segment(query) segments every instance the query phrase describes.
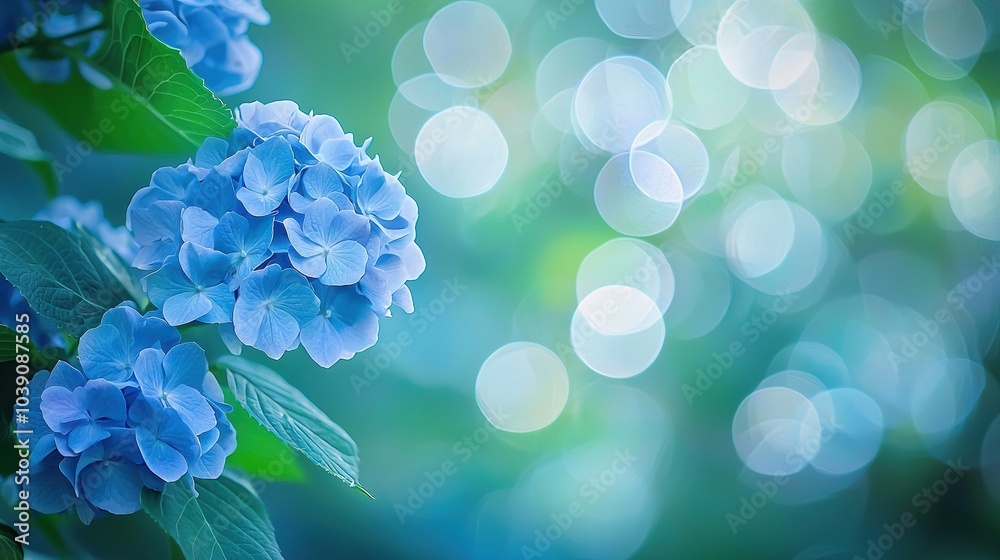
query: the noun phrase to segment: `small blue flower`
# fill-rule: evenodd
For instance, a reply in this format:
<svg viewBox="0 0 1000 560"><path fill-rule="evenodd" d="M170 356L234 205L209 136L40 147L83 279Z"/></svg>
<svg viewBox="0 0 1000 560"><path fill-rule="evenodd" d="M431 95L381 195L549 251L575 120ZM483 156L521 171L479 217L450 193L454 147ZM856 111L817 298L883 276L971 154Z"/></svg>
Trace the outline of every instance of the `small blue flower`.
<svg viewBox="0 0 1000 560"><path fill-rule="evenodd" d="M347 183L346 178L338 171L324 162L304 168L298 175L295 187L288 197L290 207L298 214L304 214L313 202L322 198L330 199L339 207L345 209L353 208L353 204L346 193Z"/></svg>
<svg viewBox="0 0 1000 560"><path fill-rule="evenodd" d="M181 246L178 257L168 256L162 268L144 278L150 300L161 309L168 324L175 326L197 321L209 323L225 323L231 320L235 298L228 285L227 279L231 266L231 259L225 254L190 243L185 243Z"/></svg>
<svg viewBox="0 0 1000 560"><path fill-rule="evenodd" d="M318 315L301 327L300 341L306 350L316 363L323 367L329 367L341 359L350 359L357 353L374 345L378 337L378 316L372 311L367 299L352 289L327 286L314 280L313 287L317 294L320 302Z"/></svg>
<svg viewBox="0 0 1000 560"><path fill-rule="evenodd" d="M377 157L367 165L358 187L357 203L360 213L368 217L385 232L390 239L394 239L399 235L389 235L388 232L405 231L405 217L400 221L400 214L407 196L397 177L385 173Z"/></svg>
<svg viewBox="0 0 1000 560"><path fill-rule="evenodd" d="M354 144L353 135L345 134L340 124L334 117L326 115L319 115L312 118L302 130L301 142L317 160L328 164L340 171L346 171L356 159L365 153Z"/></svg>
<svg viewBox="0 0 1000 560"><path fill-rule="evenodd" d="M100 325L86 332L81 338L79 344L79 357L83 370L89 379L103 379L122 386L128 385L135 386L133 368L140 352L148 348L159 348L165 352L180 342L180 334L163 320L155 317L144 317L131 307L123 305L107 311L104 316Z"/></svg>
<svg viewBox="0 0 1000 560"><path fill-rule="evenodd" d="M196 436L177 411L166 407L160 401L146 398L137 398L129 411L129 421L131 426L135 428L135 435L139 449L146 464L152 472L166 482L175 482L187 473L190 465L196 462L200 454L201 446Z"/></svg>
<svg viewBox="0 0 1000 560"><path fill-rule="evenodd" d="M111 428L124 427L126 404L121 390L111 383L101 379L89 380L86 384L71 391L63 387L58 386L47 388L42 395L41 410L47 424L53 432L66 437L70 449L75 453L80 453L100 441L109 437Z"/></svg>
<svg viewBox="0 0 1000 560"><path fill-rule="evenodd" d="M189 184L183 198L187 208L197 208L206 212L218 220L227 212L233 209L236 200L234 186L232 178L216 169L211 169L200 182ZM196 169L192 167L188 173L193 173Z"/></svg>
<svg viewBox="0 0 1000 560"><path fill-rule="evenodd" d="M235 430L226 418L224 408L216 403L211 403L216 417L216 427L197 436L202 453L196 462L190 465L190 473L194 478L213 479L218 478L224 470L226 458L235 450L237 443Z"/></svg>
<svg viewBox="0 0 1000 560"><path fill-rule="evenodd" d="M290 144L280 136L268 140L252 150L248 155L243 174L243 187L238 190L236 195L251 215L258 216L265 216L275 211L288 195L294 170L294 160Z"/></svg>
<svg viewBox="0 0 1000 560"><path fill-rule="evenodd" d="M236 334L243 343L260 349L273 359L279 358L297 339L301 326L316 316L319 308L319 300L306 280L293 270L283 269L276 265L271 265L262 270L251 273L240 286L240 296L234 309L233 320Z"/></svg>
<svg viewBox="0 0 1000 560"><path fill-rule="evenodd" d="M141 247L132 263L134 267L144 270L154 269L162 265L167 256L176 255L183 241L181 233L181 214L185 207L184 203L179 201L162 200L145 206L131 205L129 215L129 226L135 235L135 239Z"/></svg>
<svg viewBox="0 0 1000 560"><path fill-rule="evenodd" d="M226 254L230 257L232 266L231 284L238 285L249 274L272 255L271 246L274 233L274 221L272 217L260 218L247 218L235 212L228 212L220 221L214 232L213 244L216 250Z"/></svg>
<svg viewBox="0 0 1000 560"><path fill-rule="evenodd" d="M82 497L95 508L117 515L125 515L137 512L141 509L140 495L144 486L143 473L143 459L139 452L134 430L122 428L111 429L108 438L98 442L86 449L79 457L63 459L61 470L65 472L71 469L75 473L73 486L78 496Z"/></svg>
<svg viewBox="0 0 1000 560"><path fill-rule="evenodd" d="M351 210L342 210L330 199L320 199L310 205L300 225L295 219L289 218L283 221L291 246L289 257L293 266L305 275L319 280L326 285L343 286L356 283L363 277L368 259L368 254L364 245L369 239L370 229L368 221Z"/></svg>
<svg viewBox="0 0 1000 560"><path fill-rule="evenodd" d="M248 136L259 139L289 135L300 135L307 123L311 121L310 116L300 111L298 106L292 101L277 101L267 104L256 102L247 103L238 107L235 112L236 119L240 125L236 132L236 140L249 145L253 143Z"/></svg>
<svg viewBox="0 0 1000 560"><path fill-rule="evenodd" d="M216 423L215 413L202 389L207 363L203 350L194 343L182 343L165 354L157 349L146 349L141 352L135 368L135 373L142 395L150 399L158 400L163 405L176 411L195 435L201 434L215 427Z"/></svg>

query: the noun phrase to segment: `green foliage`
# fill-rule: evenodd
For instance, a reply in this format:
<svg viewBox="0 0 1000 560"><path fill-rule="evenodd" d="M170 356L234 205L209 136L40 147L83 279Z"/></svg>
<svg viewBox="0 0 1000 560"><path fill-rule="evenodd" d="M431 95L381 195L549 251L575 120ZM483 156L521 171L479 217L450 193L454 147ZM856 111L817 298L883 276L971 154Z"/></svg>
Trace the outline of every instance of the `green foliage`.
<svg viewBox="0 0 1000 560"><path fill-rule="evenodd" d="M17 287L34 310L55 322L58 327L77 337L98 324L105 311L132 298L127 286L131 280L130 271L99 256L90 242L49 222L39 221L0 222L0 273Z"/></svg>
<svg viewBox="0 0 1000 560"><path fill-rule="evenodd" d="M136 302L140 310L146 308L149 303L148 298L129 264L123 261L117 253L84 228L76 224L75 231L82 241L92 249L94 253L106 267L110 271L114 274L128 292L132 300Z"/></svg>
<svg viewBox="0 0 1000 560"><path fill-rule="evenodd" d="M14 539L17 535L13 528L0 523L0 558L7 560L23 560L24 554L22 545Z"/></svg>
<svg viewBox="0 0 1000 560"><path fill-rule="evenodd" d="M22 161L39 176L45 188L46 196L53 197L57 194L58 183L51 158L47 153L41 150L33 133L11 121L7 116L0 113L0 153Z"/></svg>
<svg viewBox="0 0 1000 560"><path fill-rule="evenodd" d="M235 356L225 356L216 363L227 371L228 384L236 399L253 418L284 442L302 453L314 463L329 473L367 494L358 483L359 459L357 446L352 438L304 395L271 369Z"/></svg>
<svg viewBox="0 0 1000 560"><path fill-rule="evenodd" d="M247 412L238 406L227 416L236 432L238 445L236 449L226 460L227 467L236 468L255 478L268 481L301 482L305 480L305 475L295 453L291 451L287 445L249 416ZM227 403L236 404L231 392L224 387Z"/></svg>
<svg viewBox="0 0 1000 560"><path fill-rule="evenodd" d="M140 9L135 0L111 0L106 3L105 12L106 37L101 47L93 56L56 42L47 45L48 49L88 66L112 83L109 89L97 88L76 72L64 84L35 83L22 72L13 57L8 56L0 61L0 72L18 93L39 105L69 133L92 148L130 152L191 154L207 136L226 137L235 126L231 112L187 66L180 52L155 39L147 29ZM56 174L61 174L74 166L73 160L57 163Z"/></svg>
<svg viewBox="0 0 1000 560"><path fill-rule="evenodd" d="M189 484L183 480L167 485L162 493L144 489L142 497L143 508L179 546L187 560L233 560L251 558L262 560L281 560L282 556L274 535L274 528L258 495L249 485L225 472L218 480L197 480L195 484L197 495L192 490Z"/></svg>

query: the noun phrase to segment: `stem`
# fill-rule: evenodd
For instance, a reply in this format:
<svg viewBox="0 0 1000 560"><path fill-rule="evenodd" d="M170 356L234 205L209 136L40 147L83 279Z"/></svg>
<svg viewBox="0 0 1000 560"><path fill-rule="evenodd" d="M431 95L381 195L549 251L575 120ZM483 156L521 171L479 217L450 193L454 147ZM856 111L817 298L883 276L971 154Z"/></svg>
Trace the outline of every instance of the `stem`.
<svg viewBox="0 0 1000 560"><path fill-rule="evenodd" d="M0 55L9 52L15 52L24 48L34 48L43 47L54 44L60 44L67 40L86 35L104 28L103 22L73 32L59 37L52 37L42 36L18 43L13 40L9 40L3 43L0 47ZM8 35L8 40L14 38Z"/></svg>

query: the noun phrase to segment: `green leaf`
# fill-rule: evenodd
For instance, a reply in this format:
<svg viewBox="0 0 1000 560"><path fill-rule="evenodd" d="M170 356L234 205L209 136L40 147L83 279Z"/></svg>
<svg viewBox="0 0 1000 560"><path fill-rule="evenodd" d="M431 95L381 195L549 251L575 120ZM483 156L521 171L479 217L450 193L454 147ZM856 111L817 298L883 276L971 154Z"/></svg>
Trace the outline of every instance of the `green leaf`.
<svg viewBox="0 0 1000 560"><path fill-rule="evenodd" d="M282 441L256 421L242 408L236 408L227 415L236 432L238 444L235 450L226 460L226 466L238 469L255 478L268 481L301 482L305 480L305 475L295 453ZM227 402L231 404L237 403L228 387L223 387Z"/></svg>
<svg viewBox="0 0 1000 560"><path fill-rule="evenodd" d="M0 273L18 288L29 304L37 313L54 321L58 327L65 330L75 337L80 337L87 330L99 324L104 312L131 298L129 291L96 253L91 245L80 237L49 222L41 221L20 221L0 224Z"/></svg>
<svg viewBox="0 0 1000 560"><path fill-rule="evenodd" d="M15 540L17 534L14 529L4 524L0 524L0 558L7 560L23 560L24 556L23 546Z"/></svg>
<svg viewBox="0 0 1000 560"><path fill-rule="evenodd" d="M107 269L122 285L128 292L140 309L144 309L149 303L148 299L137 278L133 273L133 269L113 250L77 223L74 229L77 234L94 252Z"/></svg>
<svg viewBox="0 0 1000 560"><path fill-rule="evenodd" d="M18 354L16 346L16 339L17 335L13 329L6 325L0 324L0 363L6 363L14 360ZM33 350L34 346L29 341L27 346L29 350Z"/></svg>
<svg viewBox="0 0 1000 560"><path fill-rule="evenodd" d="M218 480L196 480L197 497L192 491L190 485L182 480L167 485L162 493L144 489L141 500L144 509L179 546L187 560L222 560L252 558L260 560L281 560L282 556L274 535L274 530L261 500L249 485L228 473L224 473Z"/></svg>
<svg viewBox="0 0 1000 560"><path fill-rule="evenodd" d="M319 467L339 478L349 485L367 493L358 483L359 459L357 446L351 437L299 391L271 369L235 356L224 356L216 364L226 369L229 386L237 400L249 414L253 418L284 442L302 453Z"/></svg>
<svg viewBox="0 0 1000 560"><path fill-rule="evenodd" d="M6 115L0 113L0 153L22 161L39 176L43 183L47 196L51 198L57 194L57 180L50 155L41 150L33 133L11 121Z"/></svg>
<svg viewBox="0 0 1000 560"><path fill-rule="evenodd" d="M36 83L26 76L12 57L2 57L0 71L19 94L41 106L55 120L90 149L71 146L63 162L57 166L57 174L61 175L73 168L94 148L129 152L190 154L208 137L226 137L235 125L230 111L187 66L180 52L162 43L149 33L136 0L109 0L104 7L105 27L103 44L93 56L57 42L46 46L54 54L68 57L106 78L112 86L106 89L95 87L75 70L70 79L60 84Z"/></svg>

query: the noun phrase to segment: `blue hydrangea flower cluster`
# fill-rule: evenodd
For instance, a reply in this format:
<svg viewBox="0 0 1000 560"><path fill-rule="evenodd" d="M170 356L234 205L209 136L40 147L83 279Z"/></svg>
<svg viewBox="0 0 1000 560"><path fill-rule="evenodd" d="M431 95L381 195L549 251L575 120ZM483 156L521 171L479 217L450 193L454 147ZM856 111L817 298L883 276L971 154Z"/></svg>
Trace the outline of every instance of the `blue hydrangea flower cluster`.
<svg viewBox="0 0 1000 560"><path fill-rule="evenodd" d="M125 263L130 263L138 250L138 245L125 227L114 227L105 219L103 208L99 202L93 201L82 203L72 196L61 196L52 200L33 217L37 220L45 220L71 231L77 227L83 228L119 255ZM55 324L51 321L34 313L16 287L0 276L0 323L13 328L17 324L16 317L22 314L28 314L32 330L32 340L35 345L41 348L53 347L66 348L66 343Z"/></svg>
<svg viewBox="0 0 1000 560"><path fill-rule="evenodd" d="M128 514L140 510L140 494L144 487L161 492L167 483L178 481L193 485L193 478L218 478L224 469L226 457L234 451L237 437L226 415L232 408L224 403L220 385L209 372L204 351L195 343L181 343L179 332L158 317L140 315L135 309L124 305L108 311L99 326L87 332L79 342L79 369L60 361L50 372L40 372L30 381L29 426L36 438L31 452L33 508L43 513L60 513L72 507L86 524L100 514Z"/></svg>
<svg viewBox="0 0 1000 560"><path fill-rule="evenodd" d="M154 36L166 44L180 50L188 65L196 74L204 79L208 88L220 95L230 95L245 91L251 87L258 77L262 61L261 51L247 36L250 23L263 26L270 23L270 16L259 0L140 0L147 27Z"/></svg>
<svg viewBox="0 0 1000 560"><path fill-rule="evenodd" d="M247 35L250 24L265 25L270 24L270 16L259 0L138 0L150 33L166 44L179 50L190 68L205 81L207 87L220 95L240 93L250 88L257 79L262 61L262 53ZM6 38L13 32L16 45L39 35L47 37L65 37L96 26L102 21L101 0L49 0L43 9L32 0L9 0L0 5L0 25ZM18 59L22 68L35 81L58 83L68 80L72 69L71 60L57 54L33 50L19 53ZM104 36L102 31L72 37L65 43L91 54L100 46ZM107 79L83 63L79 68L85 78L97 87L109 87Z"/></svg>
<svg viewBox="0 0 1000 560"><path fill-rule="evenodd" d="M170 324L217 323L231 347L244 344L260 349L274 359L301 344L316 362L326 368L376 343L379 317L388 315L392 303L411 313L414 305L406 282L417 278L424 269L424 258L415 242L416 204L395 176L386 173L378 159L367 156L368 140L358 147L333 116L304 114L292 101L244 104L237 111L238 126L229 140L206 139L194 159L176 168L162 168L153 174L149 186L138 191L128 208L127 223L141 247L133 266L151 272L143 279L150 298Z"/></svg>

